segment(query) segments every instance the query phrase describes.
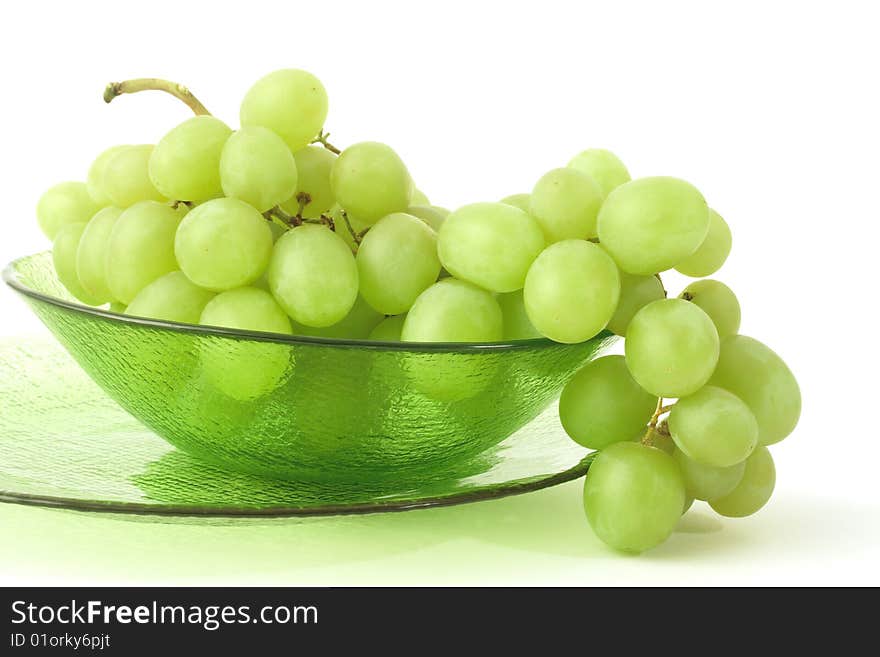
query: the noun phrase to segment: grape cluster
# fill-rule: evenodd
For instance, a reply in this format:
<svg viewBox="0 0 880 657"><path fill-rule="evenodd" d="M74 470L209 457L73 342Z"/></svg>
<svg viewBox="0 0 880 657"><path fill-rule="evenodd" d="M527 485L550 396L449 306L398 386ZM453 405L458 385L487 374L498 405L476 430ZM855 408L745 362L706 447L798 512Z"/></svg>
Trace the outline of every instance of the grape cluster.
<svg viewBox="0 0 880 657"><path fill-rule="evenodd" d="M37 206L38 225L53 242L53 260L59 279L76 299L136 316L238 329L339 338L418 342L487 342L545 337L561 343L583 343L606 329L625 338L625 356L607 356L589 363L566 385L559 402L560 423L575 442L600 452L592 463L583 494L587 517L597 536L616 549L639 552L663 542L694 499L705 500L722 516L745 516L763 507L774 489L775 469L767 447L787 437L799 418L801 393L784 361L760 342L738 334L741 310L735 294L721 282L705 278L721 268L731 249L730 228L693 185L672 177L631 178L626 166L609 150L589 149L538 179L531 193L467 205L451 212L428 203L395 150L379 142L361 142L339 151L323 131L329 101L320 80L305 71L286 69L262 77L244 96L237 132L210 114L184 87L155 79L109 85L105 100L130 91L161 89L182 98L196 113L152 145L117 146L98 155L84 182L63 182L44 193ZM284 367L249 367L247 353L237 362L218 352L203 355L228 380L231 366L252 396L272 390ZM696 280L676 298L669 298L658 273L673 269ZM239 396L240 381L228 393Z"/></svg>

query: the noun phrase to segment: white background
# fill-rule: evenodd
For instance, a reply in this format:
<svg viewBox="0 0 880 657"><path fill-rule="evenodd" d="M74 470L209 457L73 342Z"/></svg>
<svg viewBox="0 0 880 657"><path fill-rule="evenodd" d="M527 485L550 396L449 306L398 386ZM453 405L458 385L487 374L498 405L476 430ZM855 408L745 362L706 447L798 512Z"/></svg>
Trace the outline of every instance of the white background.
<svg viewBox="0 0 880 657"><path fill-rule="evenodd" d="M496 502L401 515L299 523L286 521L211 528L182 524L158 525L0 505L0 583L229 583L348 584L367 583L746 584L880 584L880 516L876 330L880 129L877 22L871 3L749 2L579 2L499 3L281 2L189 3L156 1L145 3L7 3L0 12L0 59L3 69L0 156L3 203L0 260L46 248L32 210L41 191L61 179L83 179L93 157L110 144L154 141L189 114L184 106L160 94L121 97L108 107L100 99L105 82L133 77L160 76L187 83L212 112L236 126L239 99L256 78L279 67L304 67L322 78L332 101L327 126L339 146L370 138L388 142L405 158L418 184L434 202L448 207L529 190L539 176L588 146L609 147L623 158L634 175L674 174L695 183L734 229L734 253L718 276L738 292L744 311L742 331L771 345L788 361L803 386L804 412L797 432L773 450L778 470L777 493L769 506L750 520L718 520L704 508L692 512L669 542L643 558L623 558L601 547L582 518L578 484ZM10 290L0 292L3 334L42 330Z"/></svg>

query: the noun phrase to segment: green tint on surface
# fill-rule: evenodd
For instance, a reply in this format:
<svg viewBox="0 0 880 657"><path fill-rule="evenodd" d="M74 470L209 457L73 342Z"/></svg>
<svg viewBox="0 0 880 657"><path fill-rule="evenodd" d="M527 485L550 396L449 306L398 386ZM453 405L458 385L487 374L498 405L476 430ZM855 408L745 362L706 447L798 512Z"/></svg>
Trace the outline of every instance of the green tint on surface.
<svg viewBox="0 0 880 657"><path fill-rule="evenodd" d="M119 145L108 148L98 155L90 167L87 176L87 186L88 192L96 204L100 206L107 206L111 204L111 200L105 188L104 179L105 171L110 160L119 152L129 146L126 145Z"/></svg>
<svg viewBox="0 0 880 657"><path fill-rule="evenodd" d="M157 279L142 289L124 311L130 315L175 322L197 324L206 305L215 296L214 292L206 290L195 285L181 271L173 271Z"/></svg>
<svg viewBox="0 0 880 657"><path fill-rule="evenodd" d="M738 333L741 321L741 310L739 302L736 296L730 288L722 282L710 279L705 279L689 284L679 297L691 302L698 306L712 319L721 340Z"/></svg>
<svg viewBox="0 0 880 657"><path fill-rule="evenodd" d="M110 236L115 223L122 212L120 208L106 207L95 214L88 223L81 237L77 251L76 262L77 275L82 286L91 296L104 303L114 300L114 296L109 286L107 276L107 258Z"/></svg>
<svg viewBox="0 0 880 657"><path fill-rule="evenodd" d="M542 337L539 331L533 326L526 313L522 289L518 291L497 295L496 299L502 311L504 332L502 337L506 340L520 340L538 338Z"/></svg>
<svg viewBox="0 0 880 657"><path fill-rule="evenodd" d="M77 270L77 253L79 245L87 224L83 223L64 224L58 231L53 243L53 263L59 279L71 294L82 302L91 305L98 305L103 302L100 298L94 297L84 289L78 277Z"/></svg>
<svg viewBox="0 0 880 657"><path fill-rule="evenodd" d="M224 195L248 203L260 212L264 212L292 197L297 189L298 173L296 162L285 142L271 130L257 126L249 126L233 133L223 147L219 164L221 182Z"/></svg>
<svg viewBox="0 0 880 657"><path fill-rule="evenodd" d="M712 508L721 515L729 517L743 517L753 514L762 508L770 498L775 487L776 475L774 462L768 449L760 445L747 460L742 478L736 487L728 495L708 501Z"/></svg>
<svg viewBox="0 0 880 657"><path fill-rule="evenodd" d="M681 273L691 277L698 278L713 274L724 264L730 252L732 244L732 236L729 226L719 214L710 208L709 213L710 217L709 230L706 237L700 246L694 253L678 263L675 268Z"/></svg>
<svg viewBox="0 0 880 657"><path fill-rule="evenodd" d="M589 176L579 170L570 168L559 168L546 173L536 184L530 195L529 204L529 214L537 220L543 231L548 244L569 239L584 239L597 237L597 216L603 200L603 194L597 183Z"/></svg>
<svg viewBox="0 0 880 657"><path fill-rule="evenodd" d="M17 403L5 407L0 419L0 497L2 501L128 513L219 515L255 514L276 515L321 514L391 510L464 502L534 490L582 476L588 465L584 449L571 442L558 427L552 409L502 443L481 454L416 475L376 480L311 482L274 480L221 468L199 461L171 447L107 397L57 344L47 339L22 341L0 340L0 396Z"/></svg>
<svg viewBox="0 0 880 657"><path fill-rule="evenodd" d="M346 148L335 161L331 173L331 185L334 197L340 206L366 224L371 225L388 214L405 211L411 203L413 187L409 173L404 163L393 149L384 144L376 142L361 142Z"/></svg>
<svg viewBox="0 0 880 657"><path fill-rule="evenodd" d="M71 223L87 223L101 207L90 195L85 183L77 182L62 182L47 190L39 199L36 210L38 224L42 231L50 240L54 240L57 233L63 225Z"/></svg>
<svg viewBox="0 0 880 657"><path fill-rule="evenodd" d="M745 461L723 468L704 465L690 458L681 451L677 449L672 453L681 470L688 496L693 499L707 500L722 497L732 492L742 479L745 468Z"/></svg>
<svg viewBox="0 0 880 657"><path fill-rule="evenodd" d="M283 209L292 214L296 214L299 209L299 202L296 197L300 194L308 194L309 200L303 210L302 216L309 218L317 218L323 213L327 212L333 207L335 200L330 183L330 175L337 156L322 146L308 146L293 154L297 171L297 184L296 193L282 204Z"/></svg>
<svg viewBox="0 0 880 657"><path fill-rule="evenodd" d="M617 187L631 180L628 170L621 160L613 153L605 149L593 148L584 151L573 157L567 166L579 170L588 175L597 183L605 197Z"/></svg>
<svg viewBox="0 0 880 657"><path fill-rule="evenodd" d="M503 317L498 303L490 293L467 282L452 278L446 278L426 289L416 300L407 316L402 333L402 339L411 342L497 342L503 338Z"/></svg>
<svg viewBox="0 0 880 657"><path fill-rule="evenodd" d="M93 379L122 406L167 441L185 451L227 468L320 482L345 481L366 483L385 478L399 483L460 464L497 445L548 407L574 372L609 343L606 334L585 344L561 345L542 340L497 347L426 345L371 346L279 335L247 337L219 329L166 327L134 318L108 315L34 295L71 299L56 279L48 253L19 260L7 272L7 278L27 299L32 308ZM236 400L210 384L203 370L201 355L205 347L236 357L238 345L276 345L290 356L290 375L266 395L247 401ZM489 383L464 400L443 401L430 396L415 386L416 369L429 384L452 380L463 372L487 378ZM532 457L548 447L543 432Z"/></svg>
<svg viewBox="0 0 880 657"><path fill-rule="evenodd" d="M120 149L113 154L106 163L103 172L102 191L110 198L110 204L120 208L126 208L138 202L147 200L162 201L167 199L157 190L151 181L148 169L149 163L154 146L150 144L128 146Z"/></svg>
<svg viewBox="0 0 880 657"><path fill-rule="evenodd" d="M632 319L639 310L650 302L663 299L665 295L662 282L655 276L636 276L620 271L620 284L621 288L619 301L614 314L608 324L607 329L620 336L625 336L627 327Z"/></svg>

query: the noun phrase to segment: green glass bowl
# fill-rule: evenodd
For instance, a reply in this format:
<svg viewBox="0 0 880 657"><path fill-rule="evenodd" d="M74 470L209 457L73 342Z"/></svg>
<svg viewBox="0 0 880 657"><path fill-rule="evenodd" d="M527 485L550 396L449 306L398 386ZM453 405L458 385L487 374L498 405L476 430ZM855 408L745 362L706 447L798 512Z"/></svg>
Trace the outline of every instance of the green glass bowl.
<svg viewBox="0 0 880 657"><path fill-rule="evenodd" d="M565 345L543 339L481 344L391 343L292 336L181 324L132 317L76 303L57 280L49 252L14 260L3 272L4 280L18 292L84 370L116 402L173 446L214 465L254 474L305 481L369 481L418 479L422 474L457 465L493 447L532 420L556 398L568 378L615 339L606 332L583 344Z"/></svg>

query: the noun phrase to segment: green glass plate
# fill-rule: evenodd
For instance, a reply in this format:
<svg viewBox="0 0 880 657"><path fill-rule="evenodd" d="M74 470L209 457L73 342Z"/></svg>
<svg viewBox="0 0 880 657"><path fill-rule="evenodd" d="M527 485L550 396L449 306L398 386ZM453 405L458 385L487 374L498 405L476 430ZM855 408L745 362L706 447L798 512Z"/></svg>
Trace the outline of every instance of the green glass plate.
<svg viewBox="0 0 880 657"><path fill-rule="evenodd" d="M176 323L133 317L82 305L71 298L57 279L49 253L19 258L4 271L4 280L18 292L88 376L116 403L173 447L224 470L294 481L314 481L318 491L334 482L353 487L371 486L369 498L418 488L422 497L430 494L425 482L437 481L437 491L448 492L448 483L487 471L501 444L551 406L570 377L615 339L606 332L580 344L560 344L544 339L475 344L380 342L282 335ZM529 456L538 460L525 476L561 471L548 465L537 446ZM537 423L538 441L557 424L550 415L545 424ZM85 417L68 413L63 420L72 426L86 421ZM499 482L517 478L506 470ZM119 449L116 435L109 449ZM90 398L84 408L97 403Z"/></svg>
<svg viewBox="0 0 880 657"><path fill-rule="evenodd" d="M478 501L537 490L581 477L588 470L590 457L561 431L554 405L509 438L474 457L420 476L381 482L344 482L284 481L230 471L207 464L173 448L114 403L56 343L44 338L0 339L0 501L83 510L121 513L208 516L297 516L394 511Z"/></svg>

